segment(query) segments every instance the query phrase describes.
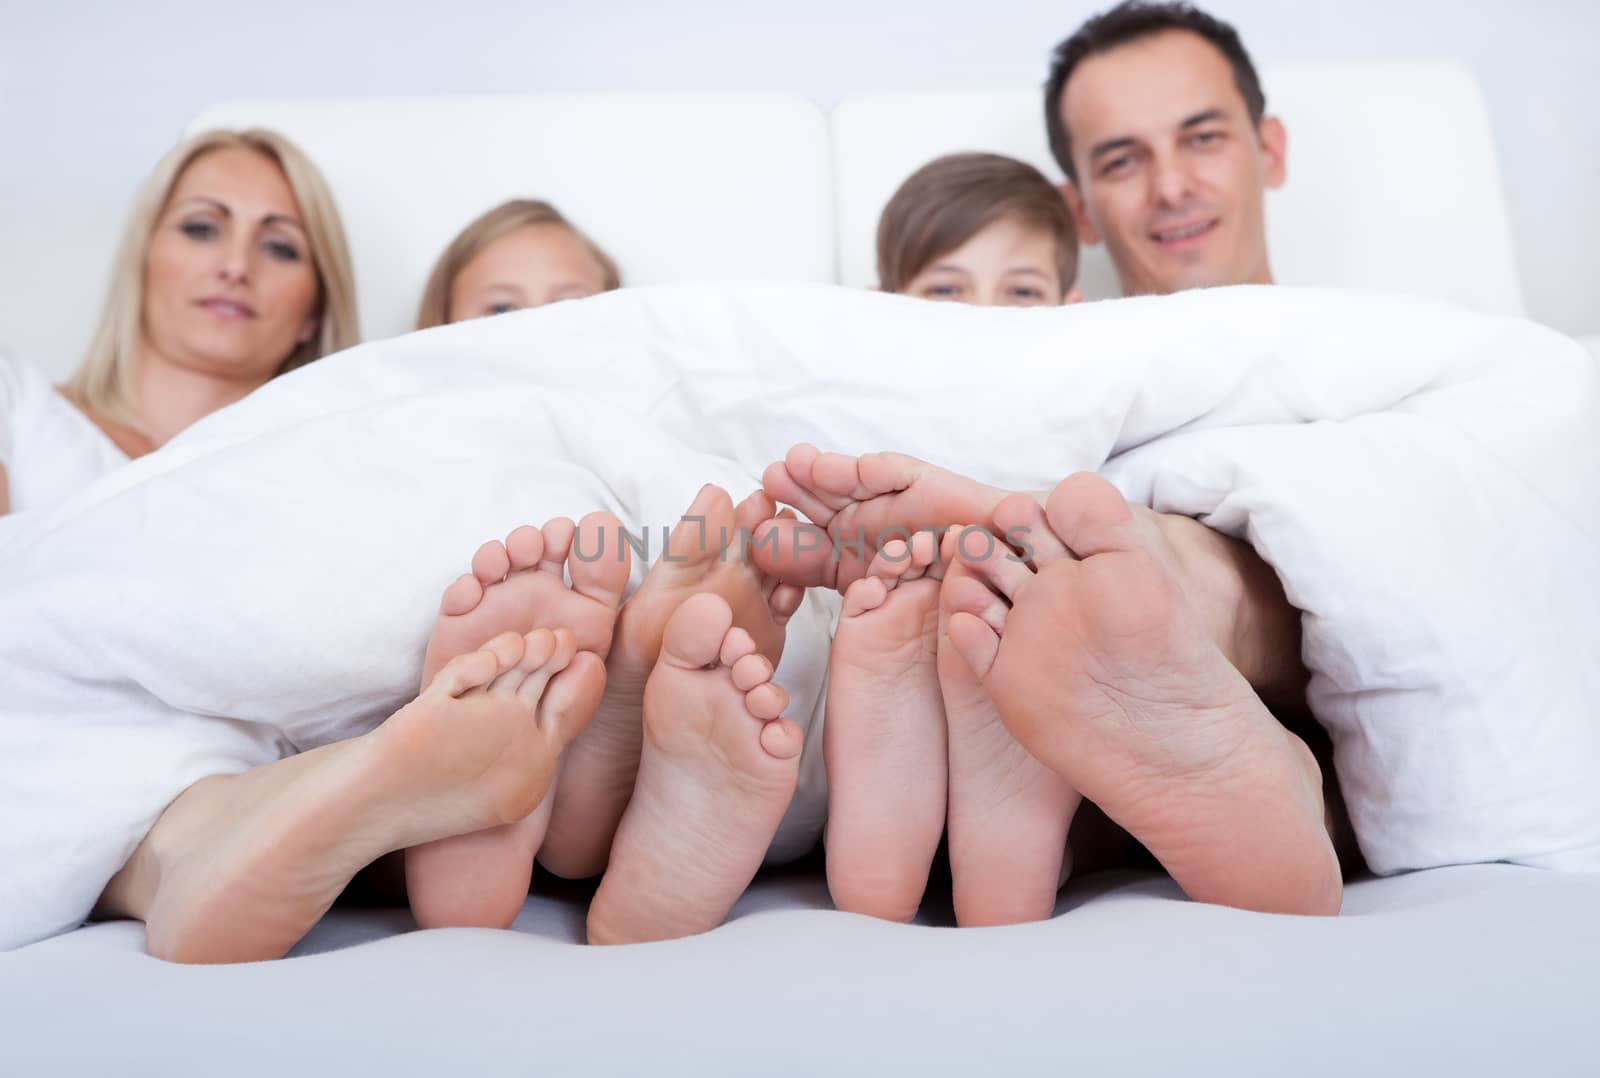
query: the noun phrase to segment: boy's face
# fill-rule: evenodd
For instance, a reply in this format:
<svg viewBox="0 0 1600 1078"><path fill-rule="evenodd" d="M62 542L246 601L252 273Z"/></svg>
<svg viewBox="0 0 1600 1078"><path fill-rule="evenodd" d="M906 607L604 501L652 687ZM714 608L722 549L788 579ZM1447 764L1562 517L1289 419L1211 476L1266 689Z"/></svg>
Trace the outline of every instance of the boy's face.
<svg viewBox="0 0 1600 1078"><path fill-rule="evenodd" d="M1056 239L1050 232L1011 218L1002 218L981 230L960 247L937 258L908 282L902 293L922 298L987 306L1050 306L1079 301L1082 295L1063 286L1057 266Z"/></svg>
<svg viewBox="0 0 1600 1078"><path fill-rule="evenodd" d="M1221 51L1197 34L1174 30L1137 40L1084 60L1069 78L1059 105L1070 139L1078 184L1065 188L1085 243L1105 242L1126 294L1165 294L1189 288L1271 282L1264 223L1265 191L1284 182L1286 138L1282 124L1270 117L1253 126L1229 63Z"/></svg>

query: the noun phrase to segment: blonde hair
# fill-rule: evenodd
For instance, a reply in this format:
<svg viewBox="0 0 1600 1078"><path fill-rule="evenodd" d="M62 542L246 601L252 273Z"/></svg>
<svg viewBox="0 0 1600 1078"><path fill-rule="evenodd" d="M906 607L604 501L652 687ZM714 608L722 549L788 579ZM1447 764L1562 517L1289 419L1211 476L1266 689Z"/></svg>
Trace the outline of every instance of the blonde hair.
<svg viewBox="0 0 1600 1078"><path fill-rule="evenodd" d="M304 153L282 136L264 129L214 130L192 136L164 155L137 191L115 256L100 321L82 363L67 385L80 402L108 418L139 428L135 370L142 330L145 292L144 265L149 241L181 175L199 156L215 150L234 148L248 149L271 159L281 170L298 204L318 284L319 331L287 357L276 373L281 374L358 343L357 310L350 256L341 220L331 193L319 171Z"/></svg>
<svg viewBox="0 0 1600 1078"><path fill-rule="evenodd" d="M605 292L620 288L620 274L614 261L593 241L569 221L551 204L542 200L518 199L506 202L481 215L462 230L439 257L430 274L419 308L416 329L424 329L446 324L450 321L450 293L457 276L467 264L488 246L506 235L532 225L553 224L566 229L581 242L603 271Z"/></svg>

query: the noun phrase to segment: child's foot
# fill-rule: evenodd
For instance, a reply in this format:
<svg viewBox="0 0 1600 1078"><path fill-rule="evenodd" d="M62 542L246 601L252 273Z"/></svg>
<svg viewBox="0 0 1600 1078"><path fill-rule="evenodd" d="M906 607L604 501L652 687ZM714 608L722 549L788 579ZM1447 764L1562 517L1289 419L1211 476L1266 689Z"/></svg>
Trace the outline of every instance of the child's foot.
<svg viewBox="0 0 1600 1078"><path fill-rule="evenodd" d="M862 578L848 586L830 652L823 753L829 781L825 841L828 884L838 909L904 922L917 914L943 828L946 806L946 718L935 664L940 584L944 568L935 534L919 531L909 544L897 538L886 543Z"/></svg>
<svg viewBox="0 0 1600 1078"><path fill-rule="evenodd" d="M842 591L866 573L869 563L883 544L894 538L908 539L913 532L945 528L959 522L988 526L992 510L1006 492L900 453L879 452L856 457L821 452L803 442L790 450L784 462L769 466L763 476L764 491L777 501L792 505L828 535L799 522L778 522L761 527L752 553L765 571L785 581L804 586L825 586Z"/></svg>
<svg viewBox="0 0 1600 1078"><path fill-rule="evenodd" d="M578 648L604 660L610 648L617 610L628 579L631 555L619 521L608 513L593 513L575 526L560 517L541 528L523 527L513 531L504 543L488 542L474 555L471 574L461 577L446 590L424 663L424 685L449 660L503 631L525 633L537 626L568 629ZM518 914L527 895L534 860L550 818L552 798L542 801L538 812L500 828L456 836L405 853L407 891L413 913L421 927L457 926L504 927ZM575 701L593 710L598 700Z"/></svg>
<svg viewBox="0 0 1600 1078"><path fill-rule="evenodd" d="M1006 553L987 530L957 528L946 534L941 557L950 564L939 612L938 675L947 719L949 768L948 843L956 920L962 926L1008 924L1045 919L1053 913L1057 892L1072 868L1066 838L1080 798L1066 781L1030 755L1007 731L988 692L948 640L949 600L963 590L953 579L972 574L956 554L985 555L991 543L1001 557ZM994 508L995 523L1002 534L1038 536L1029 544L1038 565L1045 566L1066 554L1050 536L1038 503L1025 495L1012 495Z"/></svg>
<svg viewBox="0 0 1600 1078"><path fill-rule="evenodd" d="M770 681L773 669L747 632L733 625L734 615L725 599L704 593L682 601L665 626L658 664L649 678L644 697L644 746L634 793L616 834L611 860L589 912L588 937L591 943L624 943L679 938L718 927L753 878L793 796L803 738L800 727L780 717L788 696Z"/></svg>
<svg viewBox="0 0 1600 1078"><path fill-rule="evenodd" d="M1308 749L1280 726L1209 637L1173 574L1148 548L1150 540L1114 486L1085 472L1068 478L1048 498L1049 528L1071 554L1036 571L997 551L984 558L961 556L972 576L952 574L947 582L948 638L991 694L1007 727L1021 744L1141 841L1196 900L1267 911L1330 914L1338 911L1342 887L1336 858L1325 829L1320 775Z"/></svg>
<svg viewBox="0 0 1600 1078"><path fill-rule="evenodd" d="M168 854L153 850L153 890L146 914L148 947L155 956L185 962L255 961L281 957L311 928L360 869L385 853L527 818L543 800L561 752L587 718L584 702L598 698L603 669L596 656L578 652L570 632L538 630L524 637L509 632L446 664L419 696L374 731L237 775L208 779L185 792L159 824Z"/></svg>
<svg viewBox="0 0 1600 1078"><path fill-rule="evenodd" d="M642 705L646 683L657 663L668 619L687 598L702 591L718 595L734 610L734 624L749 633L759 653L775 666L783 650L784 626L799 606L804 590L764 575L744 558L742 539L777 512L774 504L759 491L735 507L729 495L717 486L705 486L668 538L665 552L621 609L608 662L606 689L593 721L564 757L561 780L551 801L555 808L539 859L552 873L569 878L591 877L604 871L615 833L634 788L643 737Z"/></svg>

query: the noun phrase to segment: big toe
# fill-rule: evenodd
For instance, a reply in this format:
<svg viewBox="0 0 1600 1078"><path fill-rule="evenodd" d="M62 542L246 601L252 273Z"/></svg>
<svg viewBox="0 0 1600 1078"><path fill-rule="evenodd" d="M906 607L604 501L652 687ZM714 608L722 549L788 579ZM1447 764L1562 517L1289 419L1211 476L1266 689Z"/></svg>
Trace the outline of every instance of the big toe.
<svg viewBox="0 0 1600 1078"><path fill-rule="evenodd" d="M1050 494L1046 503L1045 517L1051 529L1079 559L1113 551L1139 549L1141 545L1132 512L1122 495L1111 483L1094 473L1080 472L1067 477Z"/></svg>
<svg viewBox="0 0 1600 1078"><path fill-rule="evenodd" d="M579 651L566 668L550 681L540 702L537 719L544 727L554 733L563 746L570 743L585 727L596 711L605 686L605 670L603 661L592 652Z"/></svg>
<svg viewBox="0 0 1600 1078"><path fill-rule="evenodd" d="M723 642L734 622L730 605L718 595L703 591L684 601L672 615L665 628L660 660L685 669L700 669L716 664L720 659Z"/></svg>
<svg viewBox="0 0 1600 1078"><path fill-rule="evenodd" d="M605 511L587 514L577 525L568 566L574 591L613 607L619 606L629 578L631 563L631 554L622 523L613 515Z"/></svg>

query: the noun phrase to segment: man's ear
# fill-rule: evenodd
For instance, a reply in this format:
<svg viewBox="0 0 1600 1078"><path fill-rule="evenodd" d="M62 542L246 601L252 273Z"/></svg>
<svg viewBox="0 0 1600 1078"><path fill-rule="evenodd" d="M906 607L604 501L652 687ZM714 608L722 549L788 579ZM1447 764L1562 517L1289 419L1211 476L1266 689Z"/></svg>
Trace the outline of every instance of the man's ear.
<svg viewBox="0 0 1600 1078"><path fill-rule="evenodd" d="M1063 305L1070 305L1084 302L1084 293L1079 289L1074 287L1067 292L1063 300Z"/></svg>
<svg viewBox="0 0 1600 1078"><path fill-rule="evenodd" d="M1281 188L1287 179L1287 131L1281 120L1275 117L1264 117L1259 128L1259 137L1267 162L1265 186L1270 189Z"/></svg>
<svg viewBox="0 0 1600 1078"><path fill-rule="evenodd" d="M1079 239L1082 244L1089 246L1099 245L1101 239L1086 211L1086 207L1082 198L1072 183L1068 182L1059 185L1058 189L1067 204L1076 224Z"/></svg>

